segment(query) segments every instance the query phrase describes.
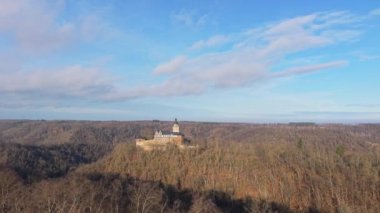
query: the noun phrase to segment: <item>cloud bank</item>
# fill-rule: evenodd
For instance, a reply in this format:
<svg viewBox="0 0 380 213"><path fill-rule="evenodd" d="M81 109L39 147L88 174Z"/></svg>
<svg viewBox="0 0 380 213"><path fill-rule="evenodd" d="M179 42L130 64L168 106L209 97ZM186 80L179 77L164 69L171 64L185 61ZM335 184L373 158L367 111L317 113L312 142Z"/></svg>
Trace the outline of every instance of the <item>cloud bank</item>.
<svg viewBox="0 0 380 213"><path fill-rule="evenodd" d="M231 39L227 36L223 35L217 35L205 40L201 40L194 43L190 48L190 50L201 50L199 49L214 47L228 42Z"/></svg>
<svg viewBox="0 0 380 213"><path fill-rule="evenodd" d="M141 86L122 88L117 85L115 78L106 71L97 68L74 65L58 69L46 70L19 70L15 72L0 70L0 94L24 97L47 97L54 100L62 97L100 101L119 101L150 96L177 96L201 94L213 89L227 89L254 85L280 78L292 77L348 65L348 60L343 59L328 61L322 61L312 64L302 64L282 70L274 70L277 65L288 56L319 48L323 48L359 38L362 33L358 25L365 18L346 11L316 13L266 24L259 27L225 35L220 34L196 41L181 53L169 60L159 64L152 70L153 78L165 79L159 83L147 85L141 82ZM0 33L9 36L14 44L23 50L42 51L51 51L58 48L64 48L67 44L77 40L78 36L82 38L92 35L94 31L101 31L95 18L84 18L74 23L59 21L56 14L58 10L50 10L51 6L43 1L37 3L27 0L3 0L0 6ZM204 24L207 16L185 11L172 14L172 18L186 25L197 26ZM379 12L372 11L371 16ZM222 49L212 49L217 46ZM59 8L58 4L52 8Z"/></svg>
<svg viewBox="0 0 380 213"><path fill-rule="evenodd" d="M129 91L118 95L114 95L113 98L120 99L143 96L177 96L202 93L214 88L233 88L257 84L279 78L289 77L306 74L348 65L348 61L344 59L332 61L320 61L319 63L302 65L285 69L281 71L274 71L274 67L287 56L309 50L335 45L356 39L361 35L361 31L354 26L362 18L345 11L333 12L316 13L268 24L238 33L227 35L219 35L195 42L189 49L194 50L206 49L203 52L193 57L179 55L168 61L158 65L153 72L164 75L168 79L160 84ZM222 51L208 51L207 49L216 45L225 45Z"/></svg>
<svg viewBox="0 0 380 213"><path fill-rule="evenodd" d="M159 65L155 68L153 72L156 74L160 74L171 73L176 71L179 70L186 60L186 56L178 56L176 57L170 61Z"/></svg>
<svg viewBox="0 0 380 213"><path fill-rule="evenodd" d="M101 71L94 68L84 68L78 65L69 67L58 70L35 70L31 72L21 72L3 73L0 79L0 92L4 93L23 94L27 95L34 94L38 94L44 97L48 96L57 97L77 97L82 98L110 92L112 88L111 80Z"/></svg>
<svg viewBox="0 0 380 213"><path fill-rule="evenodd" d="M0 5L0 35L7 37L13 45L16 50L35 54L41 52L45 53L53 50L57 50L75 42L93 39L95 35L100 35L106 33L107 27L100 19L93 15L85 15L77 18L77 20L60 20L60 13L64 7L64 1L55 1L51 2L44 0L37 1L29 0L1 0Z"/></svg>
<svg viewBox="0 0 380 213"><path fill-rule="evenodd" d="M36 102L47 103L68 98L96 100L108 93L112 90L113 86L112 76L100 68L82 66L77 64L51 68L35 68L27 66L30 61L37 60L44 60L44 56L55 53L57 51L68 49L68 47L85 42L90 42L96 38L106 37L110 31L109 26L94 14L86 14L73 17L69 20L62 18L62 12L65 8L65 1L49 1L43 0L39 1L27 0L0 0L0 40L3 40L5 45L0 48L0 95L3 97L1 101L0 106L31 106Z"/></svg>

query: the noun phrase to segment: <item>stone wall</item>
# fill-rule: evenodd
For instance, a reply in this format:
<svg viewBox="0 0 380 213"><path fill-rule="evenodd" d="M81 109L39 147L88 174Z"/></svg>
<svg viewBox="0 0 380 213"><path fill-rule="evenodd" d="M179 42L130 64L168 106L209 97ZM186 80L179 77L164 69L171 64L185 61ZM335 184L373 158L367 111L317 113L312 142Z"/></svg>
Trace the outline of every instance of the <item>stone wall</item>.
<svg viewBox="0 0 380 213"><path fill-rule="evenodd" d="M183 136L177 136L173 137L156 137L156 138L152 140L136 139L136 146L141 148L147 151L149 151L153 149L165 149L168 144L173 144L178 146L182 146L184 142L184 140Z"/></svg>

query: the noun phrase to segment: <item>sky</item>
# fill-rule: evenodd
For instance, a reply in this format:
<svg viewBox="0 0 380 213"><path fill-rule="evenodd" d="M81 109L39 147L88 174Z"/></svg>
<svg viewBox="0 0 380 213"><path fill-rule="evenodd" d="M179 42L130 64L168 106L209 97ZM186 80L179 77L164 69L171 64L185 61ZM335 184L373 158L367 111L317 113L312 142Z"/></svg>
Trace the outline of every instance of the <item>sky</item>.
<svg viewBox="0 0 380 213"><path fill-rule="evenodd" d="M94 120L173 120L176 116L179 120L202 121L267 123L287 122L350 123L380 123L380 2L371 0L357 1L304 1L212 0L208 1L168 0L141 0L137 1L121 0L37 0L0 0L0 119Z"/></svg>

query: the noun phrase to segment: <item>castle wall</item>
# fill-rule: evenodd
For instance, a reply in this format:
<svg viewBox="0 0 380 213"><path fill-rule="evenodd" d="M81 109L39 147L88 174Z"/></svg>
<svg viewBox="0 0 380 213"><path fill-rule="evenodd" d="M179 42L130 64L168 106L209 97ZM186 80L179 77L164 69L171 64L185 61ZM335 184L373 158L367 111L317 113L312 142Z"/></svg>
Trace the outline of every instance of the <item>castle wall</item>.
<svg viewBox="0 0 380 213"><path fill-rule="evenodd" d="M156 137L152 140L162 143L182 143L184 141L183 136L177 135L164 135L160 137Z"/></svg>
<svg viewBox="0 0 380 213"><path fill-rule="evenodd" d="M150 140L136 139L136 146L137 146L147 151L149 151L153 149L165 149L168 144L173 144L179 146L183 145L184 140L183 136L179 135L172 135L172 137L155 137L154 139Z"/></svg>

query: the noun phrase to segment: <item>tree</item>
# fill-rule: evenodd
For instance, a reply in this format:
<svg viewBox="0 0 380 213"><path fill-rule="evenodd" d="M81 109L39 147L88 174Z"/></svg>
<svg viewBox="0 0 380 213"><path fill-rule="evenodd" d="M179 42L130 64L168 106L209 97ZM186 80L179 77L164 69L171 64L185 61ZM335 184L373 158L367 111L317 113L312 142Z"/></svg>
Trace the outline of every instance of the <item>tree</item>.
<svg viewBox="0 0 380 213"><path fill-rule="evenodd" d="M336 150L336 154L338 154L341 158L343 156L345 151L345 147L341 144L337 146Z"/></svg>

